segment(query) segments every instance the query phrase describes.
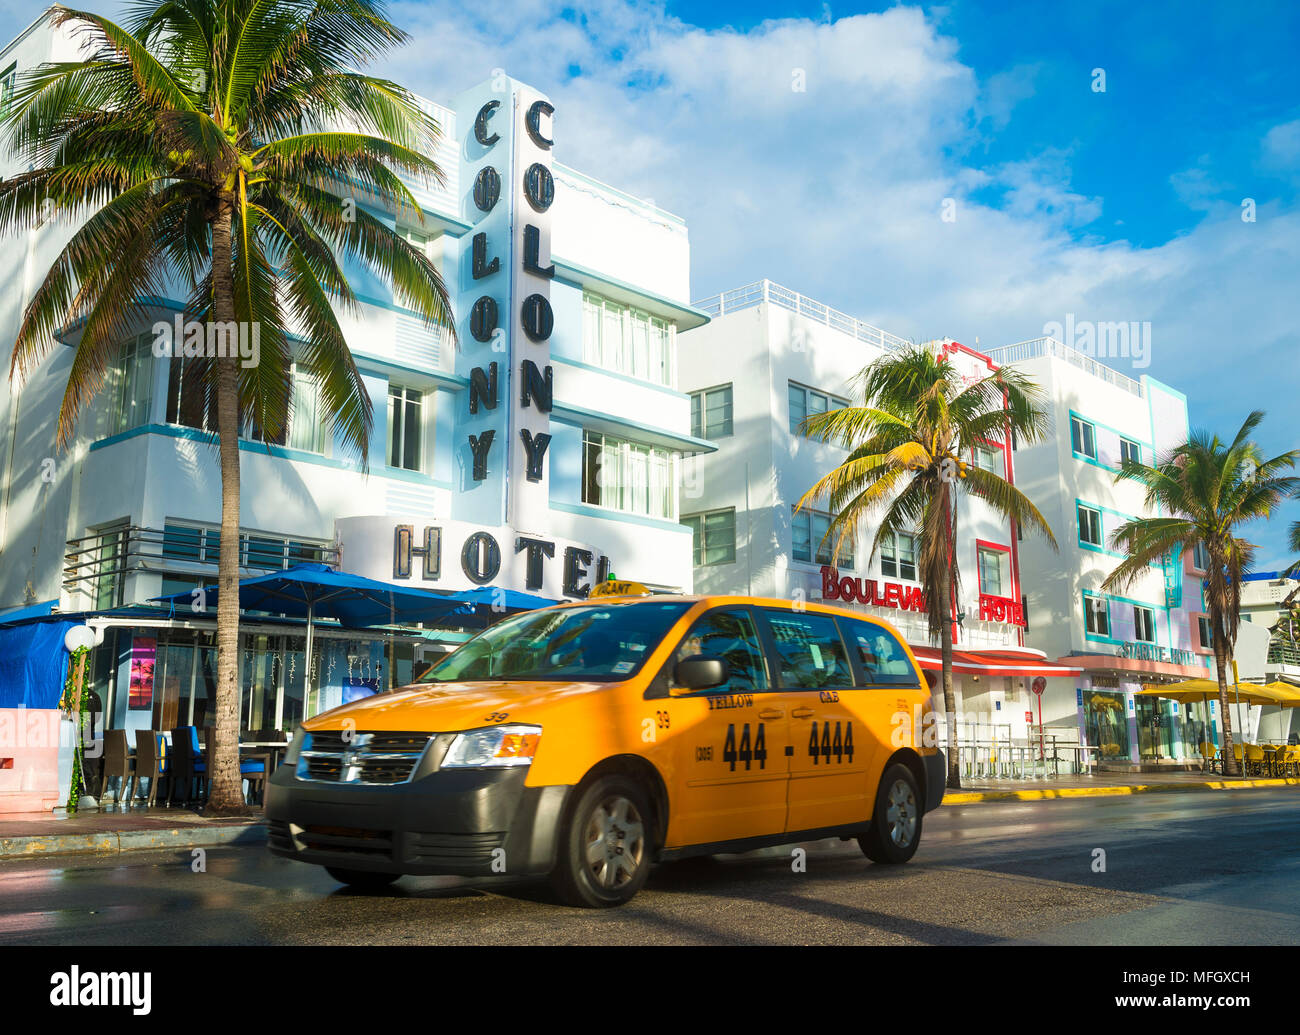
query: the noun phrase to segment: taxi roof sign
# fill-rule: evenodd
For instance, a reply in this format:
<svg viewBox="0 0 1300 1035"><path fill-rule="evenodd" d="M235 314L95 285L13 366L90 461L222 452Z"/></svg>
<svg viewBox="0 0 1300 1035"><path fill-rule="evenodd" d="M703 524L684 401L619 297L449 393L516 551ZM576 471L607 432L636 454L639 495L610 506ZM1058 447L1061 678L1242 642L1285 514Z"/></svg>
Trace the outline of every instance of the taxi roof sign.
<svg viewBox="0 0 1300 1035"><path fill-rule="evenodd" d="M588 599L603 597L620 596L649 596L654 594L642 583L631 581L622 581L610 579L593 587L588 595Z"/></svg>

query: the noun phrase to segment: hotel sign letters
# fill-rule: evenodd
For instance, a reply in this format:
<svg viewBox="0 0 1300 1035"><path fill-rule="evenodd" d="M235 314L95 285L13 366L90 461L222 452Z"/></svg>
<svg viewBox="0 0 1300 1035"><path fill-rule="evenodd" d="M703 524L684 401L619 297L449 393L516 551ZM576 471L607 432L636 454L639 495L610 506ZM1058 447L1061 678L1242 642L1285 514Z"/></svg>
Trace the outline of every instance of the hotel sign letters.
<svg viewBox="0 0 1300 1035"><path fill-rule="evenodd" d="M512 170L537 155L545 160L531 161L517 183L508 184L513 200L519 190L528 207L511 207L522 214L522 241L509 241L508 254L522 256L519 266L523 277L543 282L527 292L519 306L517 327L529 342L544 349L527 358L522 355L522 343L511 341L508 348L512 358L506 371L500 371L496 362L477 365L471 371L468 405L470 416L497 410L503 375L517 374L522 383L509 436L518 440L511 446L522 466L527 483L544 483L547 451L552 438L547 417L553 406L553 369L549 362L549 341L555 321L546 283L556 274L553 264L542 266L543 254L549 255L550 224L543 216L551 208L555 193L554 177L548 163L553 142L542 122L553 115L553 106L541 98L529 105L521 121L534 154L521 157L524 138L502 120L519 117L517 111L506 112L500 100L490 100L481 106L473 122L473 139L488 151L489 161L474 178L473 205L485 215L493 211L501 198L503 178L491 155L508 132L514 152L505 159ZM493 351L503 351L495 340L500 329L501 309L492 291L509 299L511 278L498 253L503 244L483 229L471 236L471 274L474 282L482 281L482 291L470 309L470 334L476 342L492 343ZM488 479L491 450L497 439L494 428L468 435L473 483ZM507 457L507 468L516 466Z"/></svg>
<svg viewBox="0 0 1300 1035"><path fill-rule="evenodd" d="M1025 625L1024 612L1022 604L1009 598L980 594L979 599L979 619L983 621L1003 623L1021 626Z"/></svg>
<svg viewBox="0 0 1300 1035"><path fill-rule="evenodd" d="M924 592L921 587L894 582L886 582L839 575L838 569L825 564L821 569L822 581L822 599L828 601L839 600L908 611L925 612L927 608Z"/></svg>
<svg viewBox="0 0 1300 1035"><path fill-rule="evenodd" d="M451 543L449 553L458 559L461 573L472 585L481 586L493 582L501 573L503 562L502 545L498 536L486 530L466 530L451 523L447 526L425 526L418 534L413 524L394 525L392 575L394 580L409 580L414 576L423 581L437 582L442 578L444 542ZM585 599L593 581L602 582L608 578L610 567L609 558L581 545L565 545L560 550L563 595ZM548 566L557 556L557 541L543 537L516 535L512 544L514 554L523 556L525 588L530 591L544 590ZM418 558L419 571L414 570Z"/></svg>

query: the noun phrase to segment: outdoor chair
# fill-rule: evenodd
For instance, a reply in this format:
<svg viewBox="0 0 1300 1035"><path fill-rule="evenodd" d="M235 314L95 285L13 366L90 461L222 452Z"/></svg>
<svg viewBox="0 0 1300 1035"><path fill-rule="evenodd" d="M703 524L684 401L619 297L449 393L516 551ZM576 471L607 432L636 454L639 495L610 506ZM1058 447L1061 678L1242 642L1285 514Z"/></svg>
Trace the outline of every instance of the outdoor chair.
<svg viewBox="0 0 1300 1035"><path fill-rule="evenodd" d="M118 729L106 731L104 742L104 753L102 761L99 800L103 802L110 778L116 776L118 781L115 797L118 805L129 804L128 785L134 783L136 764L136 755L130 750L125 730Z"/></svg>
<svg viewBox="0 0 1300 1035"><path fill-rule="evenodd" d="M261 758L245 758L240 760L240 771L242 780L247 782L248 788L245 797L246 802L253 797L256 788L256 800L259 804L263 802L266 774L266 761Z"/></svg>
<svg viewBox="0 0 1300 1035"><path fill-rule="evenodd" d="M147 804L152 807L156 801L159 781L165 778L170 779L169 768L169 749L165 738L159 731L149 730L137 730L135 734L136 742L136 761L135 782L147 778L150 782Z"/></svg>
<svg viewBox="0 0 1300 1035"><path fill-rule="evenodd" d="M266 762L258 758L241 758L240 763L241 779L249 785L245 794L246 800L251 796L255 785L258 791L257 800L261 801L266 773ZM214 755L215 727L205 727L204 738L206 761L210 765ZM251 731L240 730L240 741L245 740Z"/></svg>
<svg viewBox="0 0 1300 1035"><path fill-rule="evenodd" d="M1247 775L1259 775L1263 773L1265 760L1264 750L1260 745L1246 744L1244 748L1245 754L1245 771Z"/></svg>
<svg viewBox="0 0 1300 1035"><path fill-rule="evenodd" d="M1202 768L1214 772L1219 765L1219 755L1212 743L1203 742L1198 745L1198 750L1202 758Z"/></svg>
<svg viewBox="0 0 1300 1035"><path fill-rule="evenodd" d="M197 728L193 726L184 726L172 729L172 777L169 804L179 795L182 804L202 798L207 780L208 769L200 747Z"/></svg>

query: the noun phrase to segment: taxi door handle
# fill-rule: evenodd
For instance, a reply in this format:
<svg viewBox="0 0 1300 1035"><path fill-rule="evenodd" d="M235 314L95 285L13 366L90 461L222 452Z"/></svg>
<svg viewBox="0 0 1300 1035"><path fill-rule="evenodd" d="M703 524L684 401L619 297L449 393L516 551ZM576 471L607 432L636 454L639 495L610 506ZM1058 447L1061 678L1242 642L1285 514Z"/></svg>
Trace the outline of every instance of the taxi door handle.
<svg viewBox="0 0 1300 1035"><path fill-rule="evenodd" d="M800 707L792 710L791 715L795 718L808 718L814 715L815 713L814 709L806 707Z"/></svg>
<svg viewBox="0 0 1300 1035"><path fill-rule="evenodd" d="M763 720L770 721L783 717L784 713L781 709L769 709L758 712L758 718Z"/></svg>

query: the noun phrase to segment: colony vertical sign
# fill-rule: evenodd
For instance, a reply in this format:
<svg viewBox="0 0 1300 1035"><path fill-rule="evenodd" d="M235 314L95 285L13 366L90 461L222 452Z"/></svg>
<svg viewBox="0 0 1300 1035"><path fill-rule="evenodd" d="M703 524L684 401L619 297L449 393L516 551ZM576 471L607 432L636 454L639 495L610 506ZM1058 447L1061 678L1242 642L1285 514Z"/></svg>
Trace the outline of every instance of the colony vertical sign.
<svg viewBox="0 0 1300 1035"><path fill-rule="evenodd" d="M549 262L551 233L550 212L556 190L552 169L552 105L540 93L502 78L503 93L480 104L466 142L466 154L480 153L487 159L473 176L473 207L480 214L471 239L469 273L476 295L470 310L469 331L475 352L464 413L465 443L471 490L495 473L502 476L499 517L516 528L538 531L546 527L549 510L548 451L551 443L550 416L554 395L554 374L550 359L550 339L556 325L549 292L555 268Z"/></svg>
<svg viewBox="0 0 1300 1035"><path fill-rule="evenodd" d="M611 560L598 548L551 532L549 475L554 379L550 345L556 322L552 305L551 210L554 199L552 105L539 92L501 76L463 95L456 103L461 130L461 212L470 226L458 269L456 302L462 347L455 361L467 387L456 395L454 427L456 468L450 513L336 520L350 563L378 577L450 589L490 585L530 591L556 598L585 596L592 583L607 576Z"/></svg>

